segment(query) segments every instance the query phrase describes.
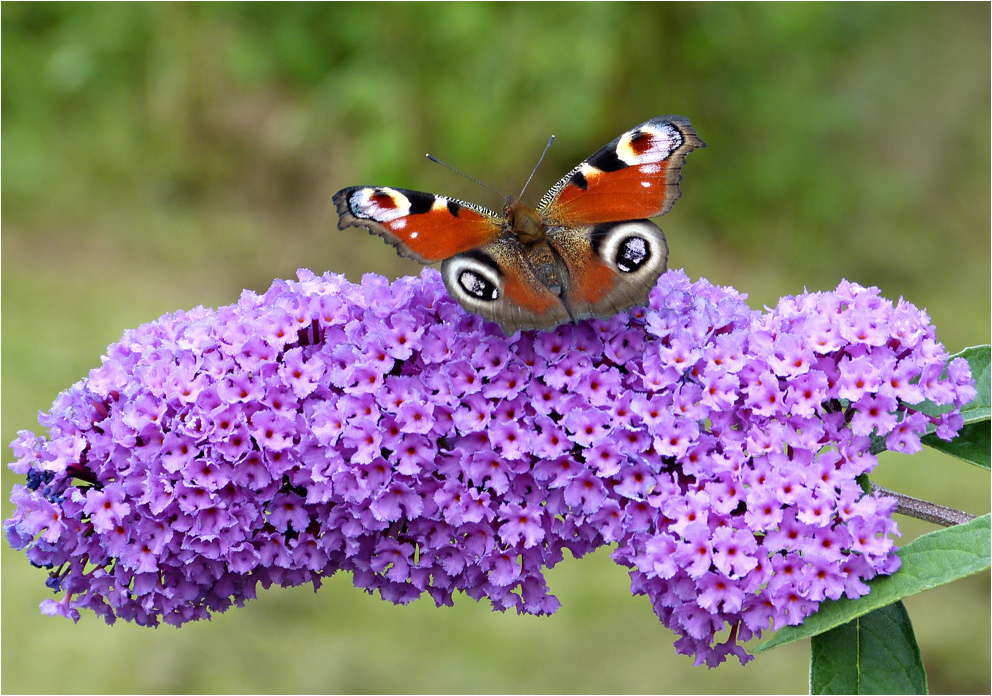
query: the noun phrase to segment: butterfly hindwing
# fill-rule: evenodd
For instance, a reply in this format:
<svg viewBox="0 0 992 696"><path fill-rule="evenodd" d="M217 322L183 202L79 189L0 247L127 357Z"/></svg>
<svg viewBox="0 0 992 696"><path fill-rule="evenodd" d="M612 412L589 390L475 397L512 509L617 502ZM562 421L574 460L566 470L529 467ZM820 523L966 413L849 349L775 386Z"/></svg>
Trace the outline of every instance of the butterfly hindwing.
<svg viewBox="0 0 992 696"><path fill-rule="evenodd" d="M339 230L351 226L361 226L382 237L389 243L395 246L400 254L423 263L433 263L492 242L502 233L502 220L494 213L484 208L446 197L398 188L365 186L345 188L333 196L339 215Z"/></svg>
<svg viewBox="0 0 992 696"><path fill-rule="evenodd" d="M456 256L443 262L441 268L442 277L450 295L468 310L499 324L507 335L518 330L535 329L549 329L571 320L559 294L540 279L526 257L525 249L511 237L505 237L492 244Z"/></svg>
<svg viewBox="0 0 992 696"><path fill-rule="evenodd" d="M667 269L668 249L664 234L658 226L647 220L629 220L576 228L566 227L549 230L549 240L567 268L569 281L562 300L575 319L594 317L606 318L631 307L645 305L650 291L659 277Z"/></svg>
<svg viewBox="0 0 992 696"><path fill-rule="evenodd" d="M705 146L684 117L666 116L650 120L622 134L580 164L561 180L542 198L537 210L548 226L576 226L653 217L667 212L680 195L679 185L681 168L687 154L696 148Z"/></svg>

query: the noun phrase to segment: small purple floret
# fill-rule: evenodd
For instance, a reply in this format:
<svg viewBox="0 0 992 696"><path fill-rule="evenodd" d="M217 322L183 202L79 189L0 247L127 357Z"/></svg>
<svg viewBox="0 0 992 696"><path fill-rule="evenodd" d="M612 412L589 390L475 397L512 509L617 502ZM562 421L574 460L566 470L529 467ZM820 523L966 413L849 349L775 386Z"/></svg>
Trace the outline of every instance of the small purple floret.
<svg viewBox="0 0 992 696"><path fill-rule="evenodd" d="M449 298L436 271L426 269L419 279L366 276L358 287L337 276L300 272L298 282L277 281L262 297L246 291L235 306L175 313L124 334L87 378L61 394L41 421L48 434L18 433L11 468L28 479L11 493L17 511L3 524L9 544L51 572L49 584L62 597L42 603L42 613L77 619L85 607L112 623L119 617L142 625L183 624L255 598L257 586L314 584L340 570L352 573L355 585L403 605L427 592L438 606L451 604L455 591L490 600L494 609L545 615L558 609L543 575L569 552L577 557L614 542L613 559L630 570L632 592L648 596L657 615L680 636L676 649L712 667L733 655L750 660L738 642L804 619L825 599L866 594L865 580L895 571L893 501L864 494L855 477L874 468L873 436L895 451L915 452L928 425L947 440L961 427L957 412L931 418L913 407L924 399L958 408L975 394L966 362L950 363L925 313L902 301L895 307L876 291L845 282L834 292L788 297L763 314L751 311L739 293L670 271L650 294L650 310L505 337L498 327L466 313Z"/></svg>

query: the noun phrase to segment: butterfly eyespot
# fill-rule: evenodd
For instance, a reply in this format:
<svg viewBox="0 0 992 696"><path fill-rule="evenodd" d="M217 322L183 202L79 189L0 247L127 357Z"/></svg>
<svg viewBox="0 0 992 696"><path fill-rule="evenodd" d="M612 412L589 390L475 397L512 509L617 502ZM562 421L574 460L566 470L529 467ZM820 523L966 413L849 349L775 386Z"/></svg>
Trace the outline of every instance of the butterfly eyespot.
<svg viewBox="0 0 992 696"><path fill-rule="evenodd" d="M484 301L495 301L498 297L498 291L496 287L480 274L470 270L465 270L458 275L457 282L466 293L479 300Z"/></svg>
<svg viewBox="0 0 992 696"><path fill-rule="evenodd" d="M669 124L658 127L647 124L621 137L616 148L616 155L619 161L628 166L650 164L665 160L682 145L683 139L678 129Z"/></svg>
<svg viewBox="0 0 992 696"><path fill-rule="evenodd" d="M640 237L635 237L631 236L622 240L618 246L617 256L614 260L617 266L622 272L627 273L635 271L642 267L651 254L646 240Z"/></svg>
<svg viewBox="0 0 992 696"><path fill-rule="evenodd" d="M474 311L478 311L485 307L490 307L500 299L502 294L502 277L498 267L490 257L480 252L469 254L446 260L442 265L442 277L450 293L460 302Z"/></svg>
<svg viewBox="0 0 992 696"><path fill-rule="evenodd" d="M364 188L356 189L352 194L348 202L349 210L357 217L363 219L371 219L383 222L400 221L411 212L411 201L399 191L386 187Z"/></svg>
<svg viewBox="0 0 992 696"><path fill-rule="evenodd" d="M662 231L654 224L645 220L598 225L592 235L594 249L599 256L620 274L636 276L642 273L652 272L656 275L663 273L667 265L667 245Z"/></svg>

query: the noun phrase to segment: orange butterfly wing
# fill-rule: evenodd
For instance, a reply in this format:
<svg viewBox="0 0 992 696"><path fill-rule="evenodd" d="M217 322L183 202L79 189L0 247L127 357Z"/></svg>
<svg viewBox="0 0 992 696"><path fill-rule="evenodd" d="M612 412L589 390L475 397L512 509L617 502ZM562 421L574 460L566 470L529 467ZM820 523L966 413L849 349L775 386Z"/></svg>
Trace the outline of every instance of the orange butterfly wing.
<svg viewBox="0 0 992 696"><path fill-rule="evenodd" d="M339 214L339 230L351 226L361 226L378 235L397 248L398 253L423 263L433 263L493 242L500 236L504 222L494 213L482 207L437 195L390 187L350 187L337 192L333 198Z"/></svg>
<svg viewBox="0 0 992 696"><path fill-rule="evenodd" d="M576 226L653 217L668 212L680 195L681 168L687 154L698 147L705 147L685 117L668 116L652 119L619 136L579 165L561 180L543 197L536 210L548 226Z"/></svg>

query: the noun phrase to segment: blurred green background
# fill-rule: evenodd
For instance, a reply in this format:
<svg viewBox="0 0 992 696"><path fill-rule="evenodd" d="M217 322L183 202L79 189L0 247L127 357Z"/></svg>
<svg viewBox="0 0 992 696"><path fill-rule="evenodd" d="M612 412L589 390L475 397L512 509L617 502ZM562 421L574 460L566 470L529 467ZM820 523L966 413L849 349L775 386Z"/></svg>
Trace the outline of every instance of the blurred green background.
<svg viewBox="0 0 992 696"><path fill-rule="evenodd" d="M748 293L755 308L800 291L832 289L844 277L926 307L950 351L990 340L990 5L976 4L172 4L2 4L2 440L37 425L36 413L87 372L122 331L175 309L230 304L244 287L260 291L300 267L346 273L355 282L367 271L394 277L420 271L380 241L354 229L339 233L330 197L339 187L375 183L439 192L498 207L500 199L422 157L428 152L506 192L518 192L551 132L559 136L527 194L532 202L571 167L627 128L660 114L687 115L709 147L688 157L681 200L660 222L669 237L672 266ZM78 625L38 613L46 576L2 544L2 667L4 692L805 692L809 644L795 644L740 666L706 670L673 653L672 639L606 552L561 564L548 578L564 607L550 619L501 615L460 595L453 609L437 610L426 600L402 609L366 596L337 575L316 595L306 588L266 591L248 606L183 629L106 626L87 613ZM988 573L909 600L933 693L990 691ZM909 458L886 454L876 478L883 485L980 514L989 510L989 476L949 458L928 454ZM932 528L904 520L904 541ZM3 469L3 516L15 477Z"/></svg>

